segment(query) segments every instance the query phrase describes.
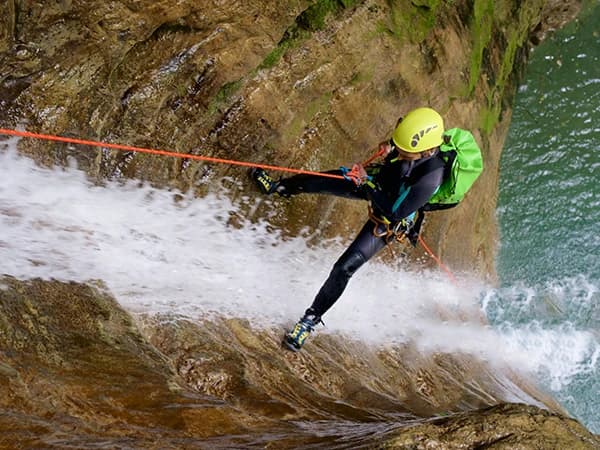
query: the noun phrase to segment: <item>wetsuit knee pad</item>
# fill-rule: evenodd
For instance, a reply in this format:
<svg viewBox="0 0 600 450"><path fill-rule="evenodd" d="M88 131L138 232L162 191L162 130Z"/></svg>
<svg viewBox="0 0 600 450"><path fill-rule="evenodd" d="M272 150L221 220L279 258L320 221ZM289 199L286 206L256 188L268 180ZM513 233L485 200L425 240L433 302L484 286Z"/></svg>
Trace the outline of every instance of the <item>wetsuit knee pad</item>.
<svg viewBox="0 0 600 450"><path fill-rule="evenodd" d="M338 260L335 264L332 271L338 274L342 275L346 278L350 278L366 261L366 259L360 251L353 251Z"/></svg>
<svg viewBox="0 0 600 450"><path fill-rule="evenodd" d="M357 269L361 267L367 260L361 252L354 249L343 254L340 258L334 265L328 278L317 295L311 307L316 315L321 316L335 303L345 289L348 282Z"/></svg>

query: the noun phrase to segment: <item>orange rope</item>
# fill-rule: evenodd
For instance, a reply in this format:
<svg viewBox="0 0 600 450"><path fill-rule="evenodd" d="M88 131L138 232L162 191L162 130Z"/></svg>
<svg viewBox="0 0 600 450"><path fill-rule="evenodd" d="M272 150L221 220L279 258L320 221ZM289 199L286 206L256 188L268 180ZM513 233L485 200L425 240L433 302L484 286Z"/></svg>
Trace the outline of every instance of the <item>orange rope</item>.
<svg viewBox="0 0 600 450"><path fill-rule="evenodd" d="M88 140L85 140L60 136L34 133L26 131L20 131L0 128L0 134L39 139L91 146L96 147L103 147L117 150L134 152L187 159L216 163L220 163L248 167L255 167L272 170L276 170L300 174L316 175L329 178L344 179L342 175L333 174L296 169L289 168L278 166L262 164L210 157L198 155L186 154L163 150L146 148Z"/></svg>
<svg viewBox="0 0 600 450"><path fill-rule="evenodd" d="M458 283L456 279L452 273L442 262L430 249L425 242L421 236L420 234L418 238L418 239L420 243L426 251L437 263L446 273L450 279L453 283L453 284L457 285Z"/></svg>
<svg viewBox="0 0 600 450"><path fill-rule="evenodd" d="M362 164L362 166L366 166L376 159L377 158L383 156L385 153L383 151L379 150L376 152L369 158L360 164Z"/></svg>

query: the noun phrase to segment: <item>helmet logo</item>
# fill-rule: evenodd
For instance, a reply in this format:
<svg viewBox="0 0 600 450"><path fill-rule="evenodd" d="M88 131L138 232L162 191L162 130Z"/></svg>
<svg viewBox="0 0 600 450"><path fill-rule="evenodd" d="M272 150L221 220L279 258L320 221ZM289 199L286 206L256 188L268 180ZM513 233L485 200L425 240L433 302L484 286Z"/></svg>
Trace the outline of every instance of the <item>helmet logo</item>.
<svg viewBox="0 0 600 450"><path fill-rule="evenodd" d="M423 136L436 128L439 128L437 124L429 127L425 129L419 130L421 131L417 133L412 136L411 143L411 147L415 148L418 144L420 140Z"/></svg>

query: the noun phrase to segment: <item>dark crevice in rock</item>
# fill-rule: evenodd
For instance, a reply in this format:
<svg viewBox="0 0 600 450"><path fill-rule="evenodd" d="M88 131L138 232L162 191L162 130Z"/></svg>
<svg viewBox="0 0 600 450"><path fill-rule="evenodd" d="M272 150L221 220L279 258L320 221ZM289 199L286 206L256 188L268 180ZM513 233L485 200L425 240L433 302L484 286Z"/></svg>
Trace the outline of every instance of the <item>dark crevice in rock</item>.
<svg viewBox="0 0 600 450"><path fill-rule="evenodd" d="M159 39L165 35L175 33L190 33L200 31L189 25L185 23L179 22L168 22L160 25L156 28L151 35L151 39Z"/></svg>
<svg viewBox="0 0 600 450"><path fill-rule="evenodd" d="M423 54L424 69L428 74L432 74L435 70L440 68L435 52L431 45L426 40L419 45L422 56Z"/></svg>
<svg viewBox="0 0 600 450"><path fill-rule="evenodd" d="M491 439L487 439L483 442L474 444L471 450L484 450L492 448L497 444L504 442L510 439L516 435L513 433L507 433L497 437Z"/></svg>
<svg viewBox="0 0 600 450"><path fill-rule="evenodd" d="M0 90L0 104L4 110L15 101L22 92L29 88L35 75L35 73L27 76L16 78L9 77L1 81Z"/></svg>

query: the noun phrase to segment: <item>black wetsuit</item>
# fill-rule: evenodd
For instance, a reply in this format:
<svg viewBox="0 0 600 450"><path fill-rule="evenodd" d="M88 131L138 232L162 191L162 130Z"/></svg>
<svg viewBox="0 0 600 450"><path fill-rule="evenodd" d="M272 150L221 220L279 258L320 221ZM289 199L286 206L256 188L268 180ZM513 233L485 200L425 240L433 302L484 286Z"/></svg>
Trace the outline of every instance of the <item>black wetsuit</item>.
<svg viewBox="0 0 600 450"><path fill-rule="evenodd" d="M344 179L328 178L315 175L296 175L279 182L282 195L295 195L303 193L313 193L326 194L355 199L369 200L376 216L395 224L410 216L424 206L442 183L444 172L444 161L437 152L429 158L423 158L416 161L397 160L397 152L393 151L382 164L367 166L367 173L372 176L372 181L358 187L351 181ZM320 318L340 297L352 275L367 261L387 245L388 241L386 237L377 237L373 232L374 224L370 219L363 227L355 239L334 265L330 274L318 293L306 314L312 314ZM342 174L341 170L326 172L334 174ZM380 224L381 232L386 229Z"/></svg>

